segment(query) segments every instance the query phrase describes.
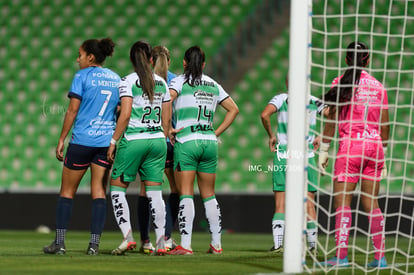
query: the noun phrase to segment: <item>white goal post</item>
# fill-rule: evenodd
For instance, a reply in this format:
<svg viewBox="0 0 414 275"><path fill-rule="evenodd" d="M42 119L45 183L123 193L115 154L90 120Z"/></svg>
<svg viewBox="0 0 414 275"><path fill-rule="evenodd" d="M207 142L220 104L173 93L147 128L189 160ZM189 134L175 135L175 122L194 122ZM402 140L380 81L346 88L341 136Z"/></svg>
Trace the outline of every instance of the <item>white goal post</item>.
<svg viewBox="0 0 414 275"><path fill-rule="evenodd" d="M303 0L291 0L291 6L290 29L289 60L289 98L288 111L289 115L288 120L288 152L291 154L287 161L285 223L285 238L283 268L284 272L289 273L303 272L303 232L305 217L304 213L305 201L305 191L306 175L305 170L307 151L307 144L306 140L307 130L307 126L306 107L308 103L309 87L308 82L309 71L308 67L309 51L309 39L307 31L310 19L309 14L310 6Z"/></svg>

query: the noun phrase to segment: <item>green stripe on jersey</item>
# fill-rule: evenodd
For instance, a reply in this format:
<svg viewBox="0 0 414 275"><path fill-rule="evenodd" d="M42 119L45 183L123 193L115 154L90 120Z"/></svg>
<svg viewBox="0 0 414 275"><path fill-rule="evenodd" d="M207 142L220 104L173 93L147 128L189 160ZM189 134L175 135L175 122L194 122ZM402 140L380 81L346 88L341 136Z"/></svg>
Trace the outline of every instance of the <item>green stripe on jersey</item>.
<svg viewBox="0 0 414 275"><path fill-rule="evenodd" d="M177 91L178 95L174 103L174 108L173 112L176 119L176 128L178 129L185 128L177 134L177 141L182 143L191 140L203 139L216 140L216 137L212 125L217 104L222 100L228 96L228 95L221 86L208 76L202 75L201 79L197 79L194 83L194 86L190 86L184 75L180 75L170 83L170 87Z"/></svg>
<svg viewBox="0 0 414 275"><path fill-rule="evenodd" d="M187 83L184 84L181 91L180 96L190 95L193 97L199 98L203 98L204 97L206 99L211 98L214 96L219 96L219 92L218 88L213 82L201 80L202 84L203 83L207 85L203 85L191 86Z"/></svg>
<svg viewBox="0 0 414 275"><path fill-rule="evenodd" d="M181 121L188 120L192 121L192 124L202 123L205 122L209 123L213 121L214 117L214 111L209 110L208 107L201 105L196 106L198 107L189 107L181 108L176 114L176 119Z"/></svg>
<svg viewBox="0 0 414 275"><path fill-rule="evenodd" d="M166 86L161 81L156 81L156 85L155 85L153 102L151 103L147 95L143 94L142 88L135 85L132 86L132 93L134 97L130 121L127 128L125 132L125 136L130 136L134 135L135 139L137 137L136 134L148 133L149 134L162 133L163 131L161 124L162 105L163 101L166 91ZM142 136L142 138L146 138L149 136Z"/></svg>
<svg viewBox="0 0 414 275"><path fill-rule="evenodd" d="M288 108L287 97L286 97L278 109L278 123L277 130L278 142L282 145L287 145L288 121ZM311 145L315 137L314 133L316 132L316 115L318 107L317 107L315 99L314 101L312 98L307 106L309 129L307 140ZM272 101L278 97L283 98L281 95L275 97Z"/></svg>

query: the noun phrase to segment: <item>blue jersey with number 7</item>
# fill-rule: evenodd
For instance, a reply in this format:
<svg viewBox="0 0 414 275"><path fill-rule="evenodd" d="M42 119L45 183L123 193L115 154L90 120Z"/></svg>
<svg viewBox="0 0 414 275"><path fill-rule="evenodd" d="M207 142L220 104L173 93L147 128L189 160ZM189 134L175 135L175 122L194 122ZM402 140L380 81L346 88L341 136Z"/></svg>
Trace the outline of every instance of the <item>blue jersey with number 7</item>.
<svg viewBox="0 0 414 275"><path fill-rule="evenodd" d="M120 79L119 75L107 68L97 67L93 66L80 70L75 74L68 97L78 98L81 102L80 107L76 117L72 131L72 135L70 143L93 147L105 147L109 146L111 138L115 128L116 122L116 113L119 102L119 92L118 90Z"/></svg>

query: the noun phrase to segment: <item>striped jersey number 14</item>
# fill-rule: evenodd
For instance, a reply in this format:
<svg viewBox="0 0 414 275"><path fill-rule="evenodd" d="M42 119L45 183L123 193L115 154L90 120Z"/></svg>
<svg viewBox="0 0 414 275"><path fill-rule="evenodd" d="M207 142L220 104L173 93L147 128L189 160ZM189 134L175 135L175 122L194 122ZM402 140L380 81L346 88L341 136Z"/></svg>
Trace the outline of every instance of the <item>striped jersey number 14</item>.
<svg viewBox="0 0 414 275"><path fill-rule="evenodd" d="M197 121L204 120L205 117L209 123L212 119L212 114L211 110L207 110L207 108L206 106L198 105L198 114ZM203 120L202 118L203 116Z"/></svg>

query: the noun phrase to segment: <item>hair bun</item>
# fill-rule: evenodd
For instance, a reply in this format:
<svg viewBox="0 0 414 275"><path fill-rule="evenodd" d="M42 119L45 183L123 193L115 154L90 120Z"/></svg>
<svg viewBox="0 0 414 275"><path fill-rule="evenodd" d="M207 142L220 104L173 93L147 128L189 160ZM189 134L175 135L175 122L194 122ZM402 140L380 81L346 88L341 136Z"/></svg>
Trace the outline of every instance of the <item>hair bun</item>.
<svg viewBox="0 0 414 275"><path fill-rule="evenodd" d="M115 44L111 38L109 37L105 38L104 38L99 41L98 46L101 50L104 55L107 56L112 56L114 50Z"/></svg>

